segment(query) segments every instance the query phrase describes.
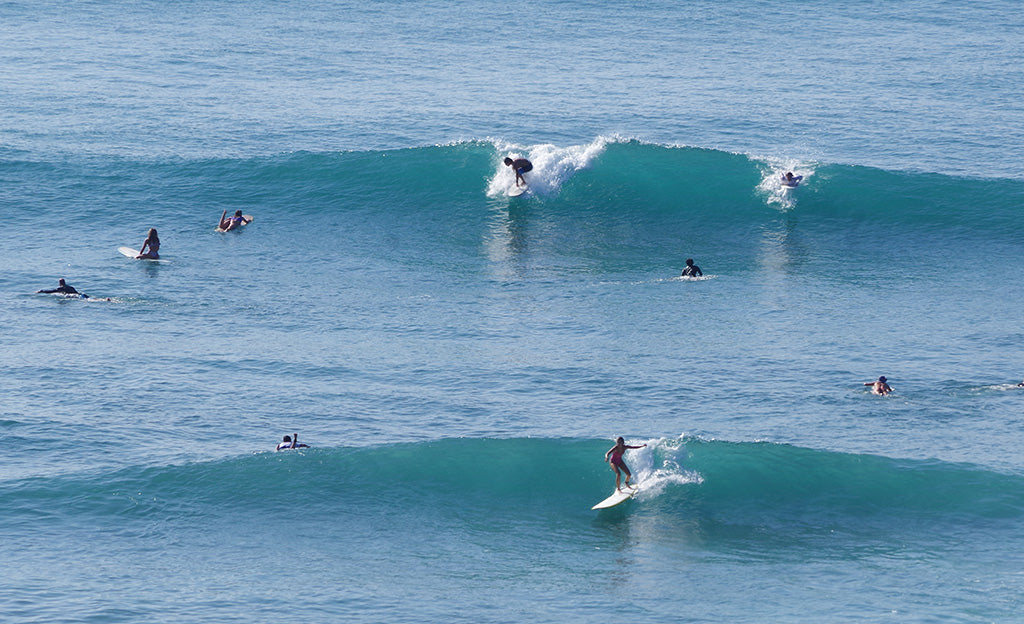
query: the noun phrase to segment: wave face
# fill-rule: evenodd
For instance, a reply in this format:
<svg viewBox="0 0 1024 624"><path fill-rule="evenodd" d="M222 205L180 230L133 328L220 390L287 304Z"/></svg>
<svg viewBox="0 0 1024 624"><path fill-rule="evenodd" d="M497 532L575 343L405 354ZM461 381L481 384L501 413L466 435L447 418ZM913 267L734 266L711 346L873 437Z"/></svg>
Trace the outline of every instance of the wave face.
<svg viewBox="0 0 1024 624"><path fill-rule="evenodd" d="M864 167L766 159L704 149L600 139L588 144L566 147L479 142L386 151L293 154L249 159L155 162L80 159L59 163L8 161L3 166L18 199L12 220L30 230L40 223L33 216L56 213L85 229L83 236L124 226L124 218L139 206L159 204L163 223L193 222L213 207L273 217L295 243L320 253L335 243L286 225L311 220L383 232L400 246L436 256L442 243L455 253L477 253L481 238L500 240L515 248L515 239L531 238L529 253L603 260L602 267L624 269L643 263L678 261L679 254L700 253L723 263L736 259L749 265L763 252L764 239L803 233L827 254L846 255L852 245L869 256L897 243L908 257L936 261L936 245L947 245L946 254L967 252L979 242L999 246L1020 244L1019 207L1024 201L1024 182L1004 179L972 179L937 174L887 171ZM519 199L504 196L514 180L510 169L499 162L505 155L526 156L537 165L529 175L530 191ZM778 177L788 170L805 177L799 189L783 190ZM376 249L380 241L365 244Z"/></svg>
<svg viewBox="0 0 1024 624"><path fill-rule="evenodd" d="M237 513L275 514L295 508L295 499L286 492L299 493L306 517L344 513L423 515L458 506L460 516L477 518L534 513L541 506L553 517L578 517L613 488L614 477L601 458L610 445L607 441L562 439L450 439L360 448L306 449L175 466L124 469L113 473L7 482L0 490L6 526L27 520L37 523L65 515L98 523L164 520L182 514L200 522L230 509ZM1018 523L1024 515L1024 479L970 465L829 452L771 443L738 443L681 438L642 441L649 447L628 452L626 459L642 489L636 500L612 512L723 523L727 525L840 526L869 522L893 525L928 518L937 524Z"/></svg>

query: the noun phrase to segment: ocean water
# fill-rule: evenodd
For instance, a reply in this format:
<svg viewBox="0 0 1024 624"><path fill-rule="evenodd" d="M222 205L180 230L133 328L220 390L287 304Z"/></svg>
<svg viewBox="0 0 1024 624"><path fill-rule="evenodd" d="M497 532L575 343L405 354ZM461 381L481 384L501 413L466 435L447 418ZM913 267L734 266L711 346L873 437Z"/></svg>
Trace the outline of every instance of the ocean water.
<svg viewBox="0 0 1024 624"><path fill-rule="evenodd" d="M1024 330L1022 326L1024 15L1014 3L649 3L427 2L9 2L0 4L0 434L0 620L16 622L456 622L587 622L613 618L646 622L1019 622L1024 606ZM617 435L648 447L626 453L641 488L635 499L608 511L590 511L615 485L603 455ZM131 261L116 248L140 245L151 226L160 231L161 262ZM529 192L511 199L507 155L530 157ZM222 211L251 213L254 223L226 234L213 231ZM36 294L62 277L90 298ZM281 436L297 432L310 449L274 453ZM874 397L863 383L887 375L894 394ZM785 170L804 176L800 188L784 191L777 180ZM701 280L678 277L688 256L705 271Z"/></svg>

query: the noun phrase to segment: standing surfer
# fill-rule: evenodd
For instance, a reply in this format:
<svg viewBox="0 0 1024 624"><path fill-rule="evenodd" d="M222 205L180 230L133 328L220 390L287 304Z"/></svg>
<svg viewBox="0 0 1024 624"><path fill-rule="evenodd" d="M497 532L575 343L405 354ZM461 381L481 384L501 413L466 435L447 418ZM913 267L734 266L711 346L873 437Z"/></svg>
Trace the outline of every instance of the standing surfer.
<svg viewBox="0 0 1024 624"><path fill-rule="evenodd" d="M627 449L639 449L647 446L647 444L636 446L626 445L623 438L619 437L616 442L616 445L606 452L605 461L610 463L616 474L616 490L621 491L621 474L620 470L625 472L626 476L626 486L630 487L631 474L622 457Z"/></svg>

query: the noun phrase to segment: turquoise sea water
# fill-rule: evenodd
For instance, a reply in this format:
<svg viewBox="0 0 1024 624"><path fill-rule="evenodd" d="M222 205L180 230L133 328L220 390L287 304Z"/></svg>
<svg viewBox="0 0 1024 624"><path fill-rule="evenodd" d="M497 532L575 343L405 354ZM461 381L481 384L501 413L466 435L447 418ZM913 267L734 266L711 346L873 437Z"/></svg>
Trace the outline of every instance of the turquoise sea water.
<svg viewBox="0 0 1024 624"><path fill-rule="evenodd" d="M728 4L458 3L4 3L0 44L0 371L0 613L17 622L272 622L286 616L314 622L585 622L613 617L649 622L1016 622L1024 601L1024 417L1022 299L1021 17L1013 3L811 3L794 7L747 1ZM626 454L643 488L635 500L600 514L589 509L614 487L603 455L618 434L649 447ZM527 156L535 163L528 194L510 199L505 155ZM116 247L141 245L150 226L161 233L161 263L126 260ZM236 233L214 233L218 215L239 209L256 220ZM34 294L62 277L91 298ZM873 397L862 384L884 373L896 389L890 397ZM274 454L280 436L295 432L311 449ZM805 177L799 189L784 191L776 180L787 169ZM706 272L700 281L677 277L688 256Z"/></svg>

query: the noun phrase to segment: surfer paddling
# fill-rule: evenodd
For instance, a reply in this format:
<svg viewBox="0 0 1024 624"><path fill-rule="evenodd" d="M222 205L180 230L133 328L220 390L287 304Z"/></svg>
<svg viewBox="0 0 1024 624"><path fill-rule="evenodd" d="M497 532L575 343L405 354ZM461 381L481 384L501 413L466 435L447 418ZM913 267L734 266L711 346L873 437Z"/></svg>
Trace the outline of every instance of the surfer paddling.
<svg viewBox="0 0 1024 624"><path fill-rule="evenodd" d="M792 172L787 172L782 175L782 184L787 187L794 188L798 186L803 177L802 175L794 176Z"/></svg>
<svg viewBox="0 0 1024 624"><path fill-rule="evenodd" d="M525 185L526 183L525 179L522 174L533 170L533 165L528 159L522 158L513 159L507 156L503 161L505 165L512 167L515 173L516 179L516 186Z"/></svg>
<svg viewBox="0 0 1024 624"><path fill-rule="evenodd" d="M309 445L299 443L297 433L295 433L291 436L285 435L282 442L278 444L275 450L277 451L304 448L309 448Z"/></svg>
<svg viewBox="0 0 1024 624"><path fill-rule="evenodd" d="M148 230L147 238L140 249L139 253L136 257L136 259L159 259L159 254L160 242L155 227Z"/></svg>
<svg viewBox="0 0 1024 624"><path fill-rule="evenodd" d="M605 457L605 461L610 463L616 474L616 490L621 491L621 474L620 470L625 472L626 476L626 486L629 487L632 476L622 457L627 449L639 449L647 446L647 444L636 446L626 445L623 438L619 437L616 442L616 445L606 452Z"/></svg>
<svg viewBox="0 0 1024 624"><path fill-rule="evenodd" d="M241 210L237 210L232 217L226 218L227 210L224 210L219 222L218 229L225 231L230 231L247 224L251 222L251 220L244 217Z"/></svg>
<svg viewBox="0 0 1024 624"><path fill-rule="evenodd" d="M872 387L872 393L883 396L893 392L892 387L887 384L887 380L885 376L880 376L877 381L871 382L865 382L864 385Z"/></svg>
<svg viewBox="0 0 1024 624"><path fill-rule="evenodd" d="M50 294L54 294L56 293L68 295L78 295L82 298L88 298L88 295L79 292L73 287L66 284L65 279L60 278L58 282L58 287L54 289L45 289L36 291L37 293Z"/></svg>

